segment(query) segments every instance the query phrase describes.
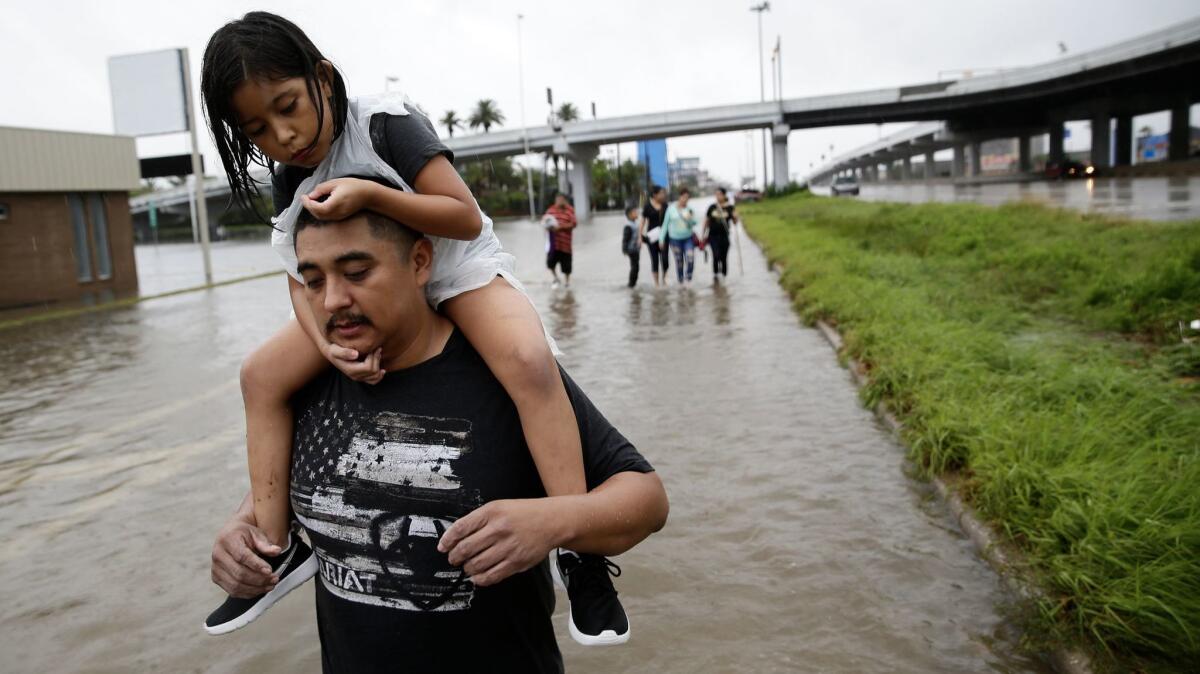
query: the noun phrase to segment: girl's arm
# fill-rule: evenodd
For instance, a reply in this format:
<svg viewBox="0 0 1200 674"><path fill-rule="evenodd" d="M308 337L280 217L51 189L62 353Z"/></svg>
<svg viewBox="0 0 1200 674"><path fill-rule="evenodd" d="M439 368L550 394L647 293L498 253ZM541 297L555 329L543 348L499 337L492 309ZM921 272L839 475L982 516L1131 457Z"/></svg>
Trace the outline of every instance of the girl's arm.
<svg viewBox="0 0 1200 674"><path fill-rule="evenodd" d="M379 213L429 235L462 240L472 240L478 237L482 228L481 214L473 196L452 165L444 156L438 155L429 160L417 175L413 185L414 193L386 187L370 181L353 178L339 178L321 183L310 193L302 197L303 206L318 218L329 220L341 220L365 208Z"/></svg>

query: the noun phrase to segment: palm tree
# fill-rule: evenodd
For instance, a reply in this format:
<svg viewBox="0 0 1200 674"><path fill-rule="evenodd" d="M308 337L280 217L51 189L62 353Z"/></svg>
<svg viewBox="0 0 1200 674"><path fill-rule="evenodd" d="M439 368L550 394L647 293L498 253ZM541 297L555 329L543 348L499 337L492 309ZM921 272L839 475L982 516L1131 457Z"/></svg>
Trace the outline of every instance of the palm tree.
<svg viewBox="0 0 1200 674"><path fill-rule="evenodd" d="M450 137L452 138L456 128L463 129L463 120L452 110L447 110L444 115L440 118L439 122L447 128Z"/></svg>
<svg viewBox="0 0 1200 674"><path fill-rule="evenodd" d="M569 102L563 102L556 112L558 117L563 123L575 121L579 120L579 114L577 108Z"/></svg>
<svg viewBox="0 0 1200 674"><path fill-rule="evenodd" d="M505 117L497 107L495 101L491 99L481 99L477 104L475 109L472 113L468 123L471 129L476 129L483 126L484 133L490 132L490 127L494 125L499 126L505 121Z"/></svg>

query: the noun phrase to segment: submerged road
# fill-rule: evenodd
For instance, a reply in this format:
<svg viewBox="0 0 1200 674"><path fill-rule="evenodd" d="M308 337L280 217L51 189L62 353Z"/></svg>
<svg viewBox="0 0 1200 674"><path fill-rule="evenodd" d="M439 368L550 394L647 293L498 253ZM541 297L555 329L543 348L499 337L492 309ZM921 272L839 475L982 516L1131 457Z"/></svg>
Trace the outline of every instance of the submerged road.
<svg viewBox="0 0 1200 674"><path fill-rule="evenodd" d="M563 363L604 412L660 470L672 501L667 529L617 560L625 571L616 583L631 617L633 639L626 647L580 648L566 635L563 595L555 621L568 670L587 672L827 671L832 672L1038 672L1040 665L1017 651L1018 631L1004 618L1012 607L1000 584L925 485L906 477L903 451L861 406L850 378L817 332L801 327L756 246L743 239L744 276L732 253L729 285L714 289L703 266L692 289L623 288L626 264L619 252L620 223L610 215L578 229L572 288L551 288L542 267L543 233L535 224L499 223L500 238L519 258L519 271L564 353ZM239 360L287 319L283 276L147 302L133 307L0 332L0 534L0 647L6 672L84 671L293 672L320 669L310 583L248 628L220 639L203 635L199 623L222 596L207 578L212 536L246 490L242 413L236 381Z"/></svg>
<svg viewBox="0 0 1200 674"><path fill-rule="evenodd" d="M1192 176L1172 177L1104 178L1071 180L967 184L931 183L862 183L860 198L868 201L925 202L967 202L995 205L1016 201L1033 201L1052 206L1122 217L1162 221L1200 219L1200 177ZM829 195L828 186L814 187L814 193Z"/></svg>

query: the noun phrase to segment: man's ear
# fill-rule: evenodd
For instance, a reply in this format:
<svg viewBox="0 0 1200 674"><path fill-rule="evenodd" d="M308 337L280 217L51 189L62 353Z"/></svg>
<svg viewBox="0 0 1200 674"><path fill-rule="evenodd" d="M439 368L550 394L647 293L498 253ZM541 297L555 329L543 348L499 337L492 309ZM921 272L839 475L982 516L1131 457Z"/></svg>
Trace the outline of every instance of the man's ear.
<svg viewBox="0 0 1200 674"><path fill-rule="evenodd" d="M409 263L416 277L417 286L424 286L430 279L433 260L432 242L427 238L423 237L413 243L409 252Z"/></svg>

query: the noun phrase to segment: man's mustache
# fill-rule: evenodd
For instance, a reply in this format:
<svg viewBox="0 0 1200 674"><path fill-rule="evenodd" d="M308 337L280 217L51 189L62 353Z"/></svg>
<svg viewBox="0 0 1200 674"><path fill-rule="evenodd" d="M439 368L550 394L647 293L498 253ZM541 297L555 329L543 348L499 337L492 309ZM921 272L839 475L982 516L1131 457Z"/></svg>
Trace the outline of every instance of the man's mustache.
<svg viewBox="0 0 1200 674"><path fill-rule="evenodd" d="M345 313L332 315L327 322L325 329L326 336L332 334L336 327L349 327L359 325L373 326L373 323L365 315L356 313Z"/></svg>

